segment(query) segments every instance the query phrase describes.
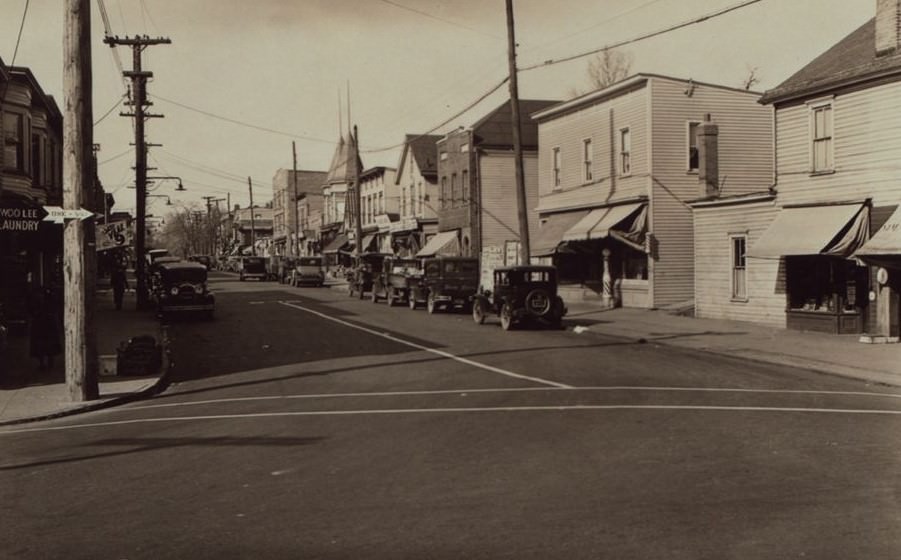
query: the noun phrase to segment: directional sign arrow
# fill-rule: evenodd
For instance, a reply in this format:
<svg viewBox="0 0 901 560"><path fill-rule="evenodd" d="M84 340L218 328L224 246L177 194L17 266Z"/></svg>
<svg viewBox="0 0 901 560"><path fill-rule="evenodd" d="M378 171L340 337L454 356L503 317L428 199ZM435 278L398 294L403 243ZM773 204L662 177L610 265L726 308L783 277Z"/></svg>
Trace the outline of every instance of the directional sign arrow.
<svg viewBox="0 0 901 560"><path fill-rule="evenodd" d="M75 219L79 220L83 220L93 216L93 212L82 208L76 209L66 209L56 206L45 206L43 207L47 214L43 221L49 221L60 224L67 220Z"/></svg>

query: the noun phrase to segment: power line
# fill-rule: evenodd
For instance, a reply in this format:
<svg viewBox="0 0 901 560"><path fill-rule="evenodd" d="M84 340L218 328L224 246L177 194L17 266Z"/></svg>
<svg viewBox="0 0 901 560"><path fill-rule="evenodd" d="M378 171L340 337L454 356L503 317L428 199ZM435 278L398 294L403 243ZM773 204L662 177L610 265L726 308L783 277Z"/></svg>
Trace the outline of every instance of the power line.
<svg viewBox="0 0 901 560"><path fill-rule="evenodd" d="M118 154L98 163L98 166L100 166L120 158L125 155L133 152L134 151L130 148L129 148L124 151Z"/></svg>
<svg viewBox="0 0 901 560"><path fill-rule="evenodd" d="M115 103L106 113L93 123L94 126L98 125L101 122L113 112L121 103L125 99L125 95L124 95L117 99Z"/></svg>
<svg viewBox="0 0 901 560"><path fill-rule="evenodd" d="M152 97L177 106L187 110L193 111L206 116L239 125L259 130L292 138L322 143L333 144L334 141L287 132L260 126L230 118L180 103L176 101L168 99L157 94L153 94Z"/></svg>
<svg viewBox="0 0 901 560"><path fill-rule="evenodd" d="M551 59L541 63L525 67L519 69L519 72L524 72L559 64L567 62L630 44L651 38L712 19L762 1L763 0L747 0L740 3L666 28L630 39L606 45L602 47L578 54L558 59Z"/></svg>
<svg viewBox="0 0 901 560"><path fill-rule="evenodd" d="M482 35L501 40L506 40L505 38L476 29L457 22L441 18L429 13L404 5L394 2L391 0L379 0L382 2L389 5L427 17L431 19L471 31Z"/></svg>
<svg viewBox="0 0 901 560"><path fill-rule="evenodd" d="M188 159L177 155L164 149L160 150L168 157L173 159L177 163L209 175L226 180L232 181L237 183L246 184L246 175L242 176L197 162ZM256 182L262 186L273 187L270 183L257 180Z"/></svg>
<svg viewBox="0 0 901 560"><path fill-rule="evenodd" d="M26 0L19 28L16 42L10 66L14 66L20 44L21 39L29 7L30 0Z"/></svg>

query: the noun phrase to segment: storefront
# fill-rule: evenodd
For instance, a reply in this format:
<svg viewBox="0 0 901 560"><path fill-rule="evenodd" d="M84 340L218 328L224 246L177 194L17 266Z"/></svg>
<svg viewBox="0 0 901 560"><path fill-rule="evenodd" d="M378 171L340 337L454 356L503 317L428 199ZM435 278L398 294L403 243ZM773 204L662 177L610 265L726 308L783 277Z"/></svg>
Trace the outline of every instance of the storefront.
<svg viewBox="0 0 901 560"><path fill-rule="evenodd" d="M771 225L748 251L749 258L784 259L784 285L786 296L786 326L790 329L840 334L857 334L865 332L870 289L868 268L860 261L851 257L864 243L868 235L870 212L866 202L789 206L782 207Z"/></svg>
<svg viewBox="0 0 901 560"><path fill-rule="evenodd" d="M885 342L898 342L901 331L901 208L895 207L894 211L867 242L855 253L855 257L872 266L875 270L871 294L876 308L873 327L867 330L873 335L868 341Z"/></svg>

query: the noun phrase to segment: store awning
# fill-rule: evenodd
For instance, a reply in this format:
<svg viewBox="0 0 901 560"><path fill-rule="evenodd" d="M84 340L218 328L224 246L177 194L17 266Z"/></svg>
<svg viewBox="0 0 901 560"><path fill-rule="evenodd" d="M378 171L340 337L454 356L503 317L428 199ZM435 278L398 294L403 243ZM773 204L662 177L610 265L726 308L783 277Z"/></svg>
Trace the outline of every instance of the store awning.
<svg viewBox="0 0 901 560"><path fill-rule="evenodd" d="M580 241L606 238L611 230L644 205L644 202L609 207L599 208L593 210L564 233L562 241Z"/></svg>
<svg viewBox="0 0 901 560"><path fill-rule="evenodd" d="M531 244L531 255L535 257L543 257L552 255L555 253L558 246L563 240L563 235L578 222L589 214L589 210L582 211L552 214L543 222Z"/></svg>
<svg viewBox="0 0 901 560"><path fill-rule="evenodd" d="M858 247L866 233L868 214L862 203L795 207L783 208L769 227L749 250L746 256L758 258L776 258L784 256L793 256L827 254L839 256L848 256Z"/></svg>
<svg viewBox="0 0 901 560"><path fill-rule="evenodd" d="M421 250L416 253L415 257L429 257L437 255L454 256L459 255L460 249L456 231L448 231L444 232L440 232L431 238Z"/></svg>
<svg viewBox="0 0 901 560"><path fill-rule="evenodd" d="M343 248L348 244L348 240L346 235L339 234L329 243L323 248L322 253L325 254L334 254Z"/></svg>
<svg viewBox="0 0 901 560"><path fill-rule="evenodd" d="M898 207L888 219L873 236L859 249L853 255L865 262L880 266L898 267L901 263L901 207Z"/></svg>
<svg viewBox="0 0 901 560"><path fill-rule="evenodd" d="M361 247L361 252L365 252L369 251L373 242L376 237L376 234L367 234L363 236L363 241Z"/></svg>

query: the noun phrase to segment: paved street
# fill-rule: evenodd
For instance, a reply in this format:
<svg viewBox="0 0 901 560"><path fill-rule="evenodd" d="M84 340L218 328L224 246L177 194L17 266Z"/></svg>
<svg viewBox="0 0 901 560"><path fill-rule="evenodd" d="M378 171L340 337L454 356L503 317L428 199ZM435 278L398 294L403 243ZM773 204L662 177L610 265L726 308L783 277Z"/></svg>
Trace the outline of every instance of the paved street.
<svg viewBox="0 0 901 560"><path fill-rule="evenodd" d="M9 558L686 558L898 558L901 554L901 454L897 445L901 419L901 396L897 390L787 367L770 366L673 347L568 331L502 331L495 320L478 327L466 314L429 314L350 298L334 290L237 281L237 276L213 273L217 320L172 323L172 385L154 400L56 421L8 428L0 433L0 500L0 539Z"/></svg>

